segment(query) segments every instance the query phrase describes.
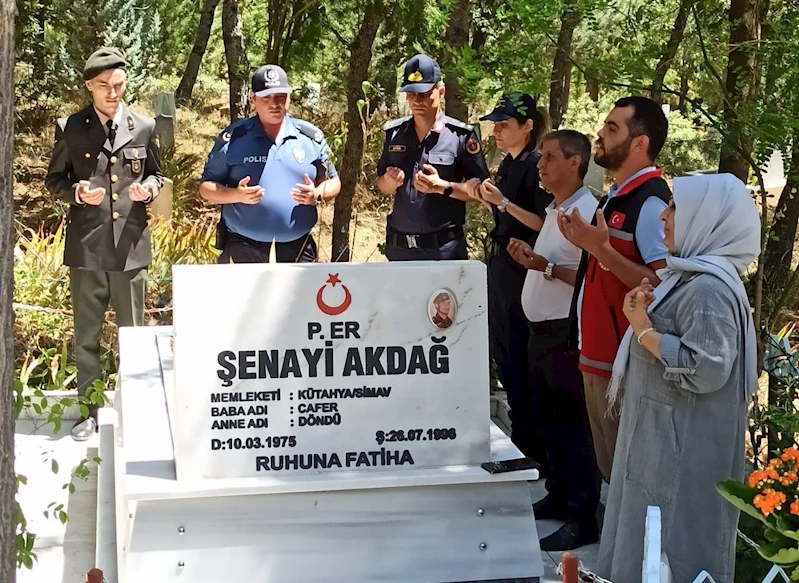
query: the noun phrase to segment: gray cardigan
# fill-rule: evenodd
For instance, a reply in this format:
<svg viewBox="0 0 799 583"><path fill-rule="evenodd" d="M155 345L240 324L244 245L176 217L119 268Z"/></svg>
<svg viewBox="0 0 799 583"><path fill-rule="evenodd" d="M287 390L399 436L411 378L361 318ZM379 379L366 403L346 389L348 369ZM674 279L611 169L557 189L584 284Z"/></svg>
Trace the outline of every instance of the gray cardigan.
<svg viewBox="0 0 799 583"><path fill-rule="evenodd" d="M736 298L730 289L714 276L703 273L679 283L650 316L656 330L662 334L660 360L634 341L625 382L619 433L600 549L599 574L617 583L641 583L646 508L649 504L661 507L663 551L667 554L675 583L690 583L700 571L707 570L718 583L734 581L735 543L738 513L714 488L718 481L732 478L743 479L745 457L746 407L742 388L744 370Z"/></svg>

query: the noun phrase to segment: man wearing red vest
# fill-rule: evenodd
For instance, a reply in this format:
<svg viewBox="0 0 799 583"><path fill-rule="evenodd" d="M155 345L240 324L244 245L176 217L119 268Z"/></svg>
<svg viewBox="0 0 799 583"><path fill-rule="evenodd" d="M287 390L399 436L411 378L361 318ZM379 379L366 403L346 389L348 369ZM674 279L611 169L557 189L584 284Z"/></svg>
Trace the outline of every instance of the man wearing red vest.
<svg viewBox="0 0 799 583"><path fill-rule="evenodd" d="M596 163L614 173L615 181L608 194L600 202L600 208L590 225L579 213L559 213L559 225L565 237L584 251L578 275L572 312L572 347L580 349L580 368L584 377L585 394L598 466L606 481L610 482L620 411L610 410L606 395L617 350L629 324L621 309L625 295L646 277L654 287L660 282L655 272L664 267L668 252L663 242L663 225L659 218L672 194L654 163L664 144L668 133L668 122L660 106L645 97L627 97L617 101L598 134L595 155Z"/></svg>

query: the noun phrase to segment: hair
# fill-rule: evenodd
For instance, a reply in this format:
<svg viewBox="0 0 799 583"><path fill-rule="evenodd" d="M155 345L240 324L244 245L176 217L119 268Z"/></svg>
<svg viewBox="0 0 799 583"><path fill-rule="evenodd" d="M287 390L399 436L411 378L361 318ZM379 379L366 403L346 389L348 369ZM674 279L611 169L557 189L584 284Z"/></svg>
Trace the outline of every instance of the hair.
<svg viewBox="0 0 799 583"><path fill-rule="evenodd" d="M445 87L445 84L443 80L439 80L434 84L433 89L440 89Z"/></svg>
<svg viewBox="0 0 799 583"><path fill-rule="evenodd" d="M575 156L580 156L579 176L582 180L587 174L591 156L591 143L587 136L574 130L560 130L549 133L543 138L542 142L553 141L557 141L560 148L566 159L570 159Z"/></svg>
<svg viewBox="0 0 799 583"><path fill-rule="evenodd" d="M536 148L539 148L543 142L543 137L551 132L551 121L547 110L541 106L537 106L532 116L533 125L533 129L530 136L530 140L534 143Z"/></svg>
<svg viewBox="0 0 799 583"><path fill-rule="evenodd" d="M450 295L445 292L440 292L435 298L433 303L436 305L450 300Z"/></svg>
<svg viewBox="0 0 799 583"><path fill-rule="evenodd" d="M660 105L648 98L640 96L630 96L617 100L614 106L618 108L633 107L633 114L628 123L628 130L632 138L644 135L649 138L648 156L653 162L662 150L668 135L668 120Z"/></svg>

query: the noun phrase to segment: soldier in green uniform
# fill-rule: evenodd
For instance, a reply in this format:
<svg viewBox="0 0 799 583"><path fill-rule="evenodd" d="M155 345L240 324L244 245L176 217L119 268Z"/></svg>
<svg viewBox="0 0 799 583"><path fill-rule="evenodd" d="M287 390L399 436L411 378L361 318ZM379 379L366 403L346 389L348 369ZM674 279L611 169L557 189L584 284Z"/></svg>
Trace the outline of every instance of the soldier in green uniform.
<svg viewBox="0 0 799 583"><path fill-rule="evenodd" d="M70 288L74 314L75 340L79 395L84 396L97 379L101 378L100 355L100 336L109 300L114 309L118 326L143 325L146 284L146 270L151 260L151 247L146 206L158 196L163 180L154 132L155 120L132 113L122 101L127 79L125 58L116 48L103 48L92 54L86 62L83 76L93 103L79 112L57 121L55 129L55 144L45 184L54 197L70 205L63 263L70 267ZM96 406L91 406L89 418L80 419L71 430L73 438L82 442L97 431Z"/></svg>

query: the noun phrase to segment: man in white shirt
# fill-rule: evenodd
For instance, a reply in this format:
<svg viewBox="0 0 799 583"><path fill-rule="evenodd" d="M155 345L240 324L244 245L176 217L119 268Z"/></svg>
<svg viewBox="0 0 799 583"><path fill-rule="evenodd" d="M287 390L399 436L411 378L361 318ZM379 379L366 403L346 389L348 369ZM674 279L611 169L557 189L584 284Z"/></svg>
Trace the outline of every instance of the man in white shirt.
<svg viewBox="0 0 799 583"><path fill-rule="evenodd" d="M577 360L568 356L571 301L582 251L564 237L558 226L558 211L570 213L576 209L584 216L591 216L597 211L597 201L583 184L591 154L591 143L582 133L563 129L544 136L538 165L542 186L555 197L549 206L533 250L524 240L512 239L507 248L511 256L528 270L522 293L522 306L529 324L528 360L532 393L536 399L551 472L546 482L548 495L533 506L536 519L556 519L566 522L560 529L540 542L542 551L565 551L596 542L600 536L596 518L600 479L596 464L582 378Z"/></svg>

